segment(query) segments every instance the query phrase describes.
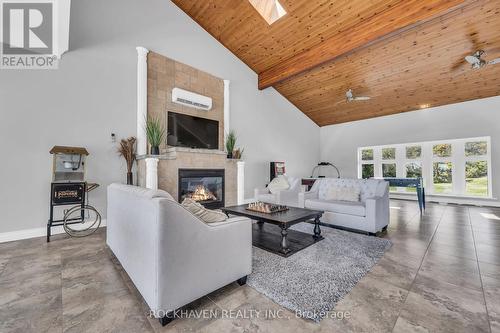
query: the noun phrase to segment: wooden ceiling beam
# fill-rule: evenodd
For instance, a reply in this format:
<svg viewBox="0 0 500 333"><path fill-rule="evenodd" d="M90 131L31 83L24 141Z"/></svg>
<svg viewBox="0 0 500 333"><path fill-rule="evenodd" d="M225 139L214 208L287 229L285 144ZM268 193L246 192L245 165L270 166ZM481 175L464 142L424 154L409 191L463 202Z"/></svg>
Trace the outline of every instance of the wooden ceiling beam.
<svg viewBox="0 0 500 333"><path fill-rule="evenodd" d="M294 56L264 71L259 74L259 89L265 89L287 79L366 46L393 36L435 18L474 2L475 0L405 0L354 26L305 51Z"/></svg>

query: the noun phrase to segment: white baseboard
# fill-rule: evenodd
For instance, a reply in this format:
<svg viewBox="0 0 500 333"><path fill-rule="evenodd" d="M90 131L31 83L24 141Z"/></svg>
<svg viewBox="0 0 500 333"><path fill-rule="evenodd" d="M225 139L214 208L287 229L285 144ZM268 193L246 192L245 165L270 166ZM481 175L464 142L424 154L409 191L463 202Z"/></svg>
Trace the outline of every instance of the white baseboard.
<svg viewBox="0 0 500 333"><path fill-rule="evenodd" d="M8 242L13 241L32 238L41 237L46 237L46 227L42 227L40 228L36 228L20 230L8 232L0 233L0 243ZM53 235L65 233L65 232L62 226L52 227L51 234ZM102 219L100 227L106 227L106 219Z"/></svg>

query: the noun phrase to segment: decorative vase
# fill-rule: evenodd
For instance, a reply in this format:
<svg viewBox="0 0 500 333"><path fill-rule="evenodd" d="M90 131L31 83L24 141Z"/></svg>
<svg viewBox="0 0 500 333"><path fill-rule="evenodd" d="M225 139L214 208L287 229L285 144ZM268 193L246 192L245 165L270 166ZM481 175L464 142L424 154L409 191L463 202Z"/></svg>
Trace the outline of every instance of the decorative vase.
<svg viewBox="0 0 500 333"><path fill-rule="evenodd" d="M127 185L133 185L133 176L132 172L127 172Z"/></svg>
<svg viewBox="0 0 500 333"><path fill-rule="evenodd" d="M153 155L157 155L161 154L159 152L159 147L157 146L151 146L150 154Z"/></svg>
<svg viewBox="0 0 500 333"><path fill-rule="evenodd" d="M227 154L227 158L230 159L234 158L233 157L233 153L232 152L228 152Z"/></svg>

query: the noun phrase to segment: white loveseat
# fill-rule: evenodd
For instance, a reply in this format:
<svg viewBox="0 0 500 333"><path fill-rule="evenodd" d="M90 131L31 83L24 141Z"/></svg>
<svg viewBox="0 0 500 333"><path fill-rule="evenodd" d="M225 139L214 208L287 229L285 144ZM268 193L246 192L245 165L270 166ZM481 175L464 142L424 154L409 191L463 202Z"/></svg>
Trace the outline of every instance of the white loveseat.
<svg viewBox="0 0 500 333"><path fill-rule="evenodd" d="M317 180L309 192L299 193L299 205L304 208L321 210L325 211L320 221L323 223L348 229L357 230L373 234L386 228L389 222L389 185L387 181L376 179L351 179L323 178ZM341 188L354 187L360 189L360 202L327 200L331 187Z"/></svg>
<svg viewBox="0 0 500 333"><path fill-rule="evenodd" d="M301 179L299 178L287 176L283 176L286 178L290 186L287 190L282 190L275 193L271 193L268 188L256 188L254 191L254 196L255 200L268 203L284 205L296 207L300 206L298 200L298 195L302 190Z"/></svg>
<svg viewBox="0 0 500 333"><path fill-rule="evenodd" d="M155 315L165 325L173 318L172 312L193 301L232 282L237 281L241 284L245 283L246 277L252 271L252 239L251 220L243 217L234 217L222 222L208 224L199 219L174 200L167 192L150 190L143 188L112 183L108 188L107 225L107 243Z"/></svg>

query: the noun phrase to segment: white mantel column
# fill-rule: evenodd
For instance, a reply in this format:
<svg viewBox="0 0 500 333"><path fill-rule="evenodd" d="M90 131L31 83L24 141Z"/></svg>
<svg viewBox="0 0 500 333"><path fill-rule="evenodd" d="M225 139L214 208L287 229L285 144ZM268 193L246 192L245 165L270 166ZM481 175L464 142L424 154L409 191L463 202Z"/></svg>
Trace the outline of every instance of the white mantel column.
<svg viewBox="0 0 500 333"><path fill-rule="evenodd" d="M147 155L147 141L145 127L145 120L147 116L147 54L150 51L143 47L137 47L136 49L138 54L137 73L137 155Z"/></svg>
<svg viewBox="0 0 500 333"><path fill-rule="evenodd" d="M227 134L229 133L230 125L230 88L229 90L230 84L230 80L224 80L224 145L225 145Z"/></svg>
<svg viewBox="0 0 500 333"><path fill-rule="evenodd" d="M158 165L159 159L157 158L147 158L145 159L146 167L146 188L156 190L158 189Z"/></svg>
<svg viewBox="0 0 500 333"><path fill-rule="evenodd" d="M245 189L244 185L245 177L244 173L245 169L245 162L243 161L238 161L237 164L237 205L241 205L245 203L244 195Z"/></svg>

